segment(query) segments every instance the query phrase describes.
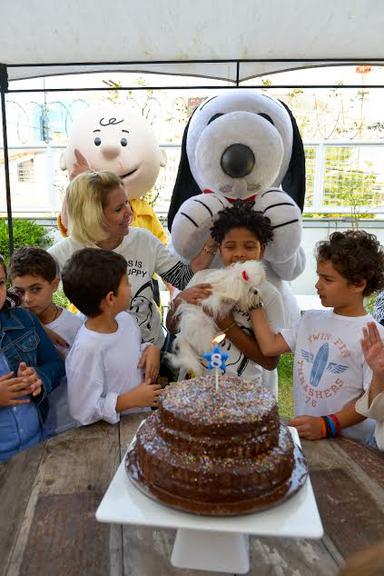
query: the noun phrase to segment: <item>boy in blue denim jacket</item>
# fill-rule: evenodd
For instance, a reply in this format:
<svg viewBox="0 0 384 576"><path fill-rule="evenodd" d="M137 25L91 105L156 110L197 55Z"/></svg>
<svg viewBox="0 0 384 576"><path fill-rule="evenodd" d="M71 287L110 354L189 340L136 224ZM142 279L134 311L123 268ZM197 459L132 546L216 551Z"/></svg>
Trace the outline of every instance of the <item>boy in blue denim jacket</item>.
<svg viewBox="0 0 384 576"><path fill-rule="evenodd" d="M11 308L7 300L6 277L6 270L2 257L0 263L0 348L2 359L0 367L0 461L5 460L20 451L37 443L41 440L42 424L46 417L48 409L47 395L59 384L61 378L64 374L64 363L53 346L37 318L29 312L20 308Z"/></svg>

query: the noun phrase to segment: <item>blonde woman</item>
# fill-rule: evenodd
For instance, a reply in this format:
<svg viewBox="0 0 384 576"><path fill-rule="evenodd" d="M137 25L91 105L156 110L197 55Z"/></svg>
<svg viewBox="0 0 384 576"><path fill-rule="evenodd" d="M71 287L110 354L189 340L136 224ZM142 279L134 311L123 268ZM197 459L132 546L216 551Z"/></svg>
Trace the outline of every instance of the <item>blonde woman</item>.
<svg viewBox="0 0 384 576"><path fill-rule="evenodd" d="M216 244L212 239L208 240L201 252L192 262L191 266L184 264L173 254L151 233L145 229L129 227L132 213L122 182L118 176L109 172L93 172L89 171L79 175L69 184L66 195L70 235L49 249L61 269L73 253L84 247L97 247L113 251L123 256L127 262L127 275L132 288L132 300L129 311L136 317L144 342L150 342L161 348L164 342L165 334L161 324L160 315L155 303L152 285L152 276L155 272L166 282L182 290L187 284L197 270L208 268L215 253Z"/></svg>

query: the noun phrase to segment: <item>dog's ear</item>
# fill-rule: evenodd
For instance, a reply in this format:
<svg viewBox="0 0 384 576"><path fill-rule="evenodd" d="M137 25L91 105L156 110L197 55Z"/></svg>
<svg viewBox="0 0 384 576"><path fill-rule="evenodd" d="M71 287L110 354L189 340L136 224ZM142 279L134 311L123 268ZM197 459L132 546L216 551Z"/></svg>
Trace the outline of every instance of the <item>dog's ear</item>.
<svg viewBox="0 0 384 576"><path fill-rule="evenodd" d="M186 200L195 195L201 194L201 190L194 179L191 172L189 161L186 150L186 143L190 122L193 115L192 114L184 130L182 141L180 161L175 183L172 194L168 215L168 230L171 231L173 220L180 207Z"/></svg>
<svg viewBox="0 0 384 576"><path fill-rule="evenodd" d="M304 207L306 182L305 169L305 156L303 144L299 130L295 119L289 107L282 101L280 101L289 114L291 120L293 132L293 137L291 157L288 169L282 181L282 188L296 203L302 212Z"/></svg>

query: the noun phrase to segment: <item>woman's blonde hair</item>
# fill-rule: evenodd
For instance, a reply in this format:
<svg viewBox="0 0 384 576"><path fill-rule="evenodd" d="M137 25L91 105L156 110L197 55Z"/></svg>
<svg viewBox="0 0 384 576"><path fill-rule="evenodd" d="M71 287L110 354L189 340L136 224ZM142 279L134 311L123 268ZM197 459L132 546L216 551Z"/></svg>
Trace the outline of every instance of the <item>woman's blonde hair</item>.
<svg viewBox="0 0 384 576"><path fill-rule="evenodd" d="M72 238L81 244L87 246L92 246L109 238L104 213L104 209L107 203L109 193L119 187L124 187L121 179L116 175L110 172L104 171L100 172L88 171L77 176L69 185L66 192L66 200L69 224L69 231Z"/></svg>

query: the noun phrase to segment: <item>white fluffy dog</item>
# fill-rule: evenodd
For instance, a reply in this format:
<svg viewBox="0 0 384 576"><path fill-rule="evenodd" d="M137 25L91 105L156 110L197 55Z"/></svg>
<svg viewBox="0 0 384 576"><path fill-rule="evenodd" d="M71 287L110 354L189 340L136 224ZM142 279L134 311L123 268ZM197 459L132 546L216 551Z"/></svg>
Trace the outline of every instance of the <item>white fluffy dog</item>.
<svg viewBox="0 0 384 576"><path fill-rule="evenodd" d="M176 368L182 368L187 371L191 371L196 375L202 375L203 367L200 361L202 355L212 349L212 339L221 332L215 323L215 319L226 316L235 305L246 311L259 302L260 298L259 286L265 281L265 274L262 262L251 260L244 262L239 262L225 268L210 271L204 277L203 283L212 284L212 294L197 305L182 301L176 311L179 318L179 331L173 345L173 354L169 356L172 363ZM213 315L206 314L204 309L210 311ZM194 284L200 283L202 281L197 279Z"/></svg>

